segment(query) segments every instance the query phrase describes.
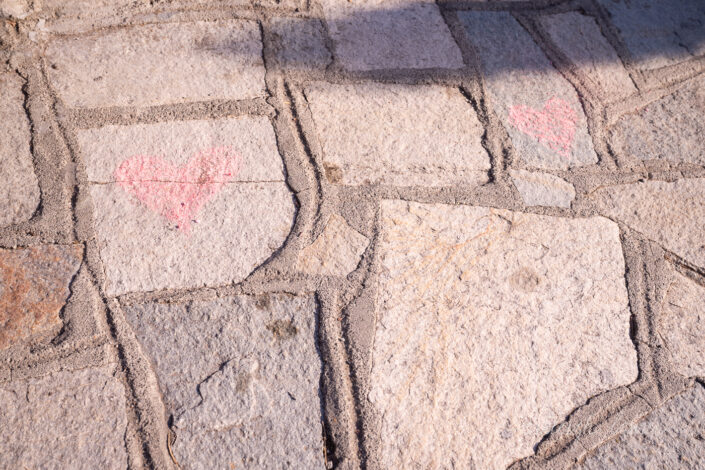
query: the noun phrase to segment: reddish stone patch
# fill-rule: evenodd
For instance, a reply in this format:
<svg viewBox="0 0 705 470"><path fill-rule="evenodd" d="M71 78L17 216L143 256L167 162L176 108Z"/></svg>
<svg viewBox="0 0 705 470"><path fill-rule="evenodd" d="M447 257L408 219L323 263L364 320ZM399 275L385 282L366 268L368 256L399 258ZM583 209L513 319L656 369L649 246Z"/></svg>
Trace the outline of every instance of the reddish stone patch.
<svg viewBox="0 0 705 470"><path fill-rule="evenodd" d="M69 295L69 285L72 278L79 268L82 256L82 247L78 245L47 245L24 248L10 249L0 249L0 350L5 349L18 342L38 333L46 332L62 323L59 314Z"/></svg>

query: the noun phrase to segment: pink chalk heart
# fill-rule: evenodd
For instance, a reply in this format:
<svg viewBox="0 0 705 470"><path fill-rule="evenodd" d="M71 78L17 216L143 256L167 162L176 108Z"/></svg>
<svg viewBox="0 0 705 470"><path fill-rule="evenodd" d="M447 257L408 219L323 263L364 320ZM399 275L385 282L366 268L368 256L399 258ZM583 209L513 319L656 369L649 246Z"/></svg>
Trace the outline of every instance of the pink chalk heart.
<svg viewBox="0 0 705 470"><path fill-rule="evenodd" d="M240 157L228 147L215 147L198 152L185 164L179 167L173 165L160 157L137 155L124 160L114 172L116 182L127 192L133 195L148 208L177 224L178 229L186 233L190 232L191 222L206 202L219 192L223 185L233 179L240 170Z"/></svg>
<svg viewBox="0 0 705 470"><path fill-rule="evenodd" d="M527 106L513 105L509 111L509 122L522 132L538 140L538 142L557 152L560 156L569 157L575 134L577 118L576 113L565 100L555 97L547 101L542 110L537 110Z"/></svg>

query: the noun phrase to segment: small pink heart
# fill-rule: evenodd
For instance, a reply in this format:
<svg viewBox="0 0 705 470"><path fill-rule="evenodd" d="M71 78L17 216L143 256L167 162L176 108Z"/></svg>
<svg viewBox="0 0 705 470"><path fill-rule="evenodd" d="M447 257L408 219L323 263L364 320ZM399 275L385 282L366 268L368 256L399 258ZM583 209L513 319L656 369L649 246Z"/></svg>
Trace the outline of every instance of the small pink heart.
<svg viewBox="0 0 705 470"><path fill-rule="evenodd" d="M215 147L197 153L184 165L177 167L159 157L136 155L125 160L114 172L116 182L127 192L137 197L145 206L177 224L177 228L186 233L190 232L191 221L207 201L221 189L224 183L231 181L240 170L240 156L236 154L228 147Z"/></svg>
<svg viewBox="0 0 705 470"><path fill-rule="evenodd" d="M576 113L565 100L554 97L545 103L543 110L536 110L528 106L518 105L512 106L509 112L509 119L511 124L524 133L536 139L542 144L553 150L562 156L566 157L570 156L576 128L577 118Z"/></svg>

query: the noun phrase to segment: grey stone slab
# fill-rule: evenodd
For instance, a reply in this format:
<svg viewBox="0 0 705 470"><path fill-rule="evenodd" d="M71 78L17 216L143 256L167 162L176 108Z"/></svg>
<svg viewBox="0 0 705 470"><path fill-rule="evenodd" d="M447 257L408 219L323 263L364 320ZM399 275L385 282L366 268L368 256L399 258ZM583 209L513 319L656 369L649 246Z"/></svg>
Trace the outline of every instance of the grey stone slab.
<svg viewBox="0 0 705 470"><path fill-rule="evenodd" d="M618 0L599 0L600 4L606 9L612 22L618 30L622 40L639 67L645 69L654 69L680 62L705 53L705 4L699 0L677 0L667 1L631 0L627 2Z"/></svg>
<svg viewBox="0 0 705 470"><path fill-rule="evenodd" d="M18 223L28 220L32 215L37 207L40 197L38 183L34 170L30 146L31 138L28 118L24 108L24 96L22 92L23 83L17 75L9 73L0 73L0 118L2 122L3 129L0 133L0 197L0 227Z"/></svg>
<svg viewBox="0 0 705 470"><path fill-rule="evenodd" d="M216 22L199 21L190 23L166 23L123 28L76 37L57 38L47 46L48 78L61 99L70 107L143 106L199 101L231 99L246 99L264 96L265 90L260 31L257 23L250 21L225 20Z"/></svg>
<svg viewBox="0 0 705 470"><path fill-rule="evenodd" d="M658 333L665 343L667 353L671 362L678 372L687 377L696 376L705 377L705 287L671 269L672 280L666 292L658 318Z"/></svg>
<svg viewBox="0 0 705 470"><path fill-rule="evenodd" d="M660 181L648 181L600 188L591 195L600 209L605 215L618 220L686 260L700 267L705 267L705 232L702 228L702 222L705 218L705 179L683 179L672 183Z"/></svg>
<svg viewBox="0 0 705 470"><path fill-rule="evenodd" d="M440 86L392 85L372 83L353 85L341 85L315 83L304 88L323 153L323 162L329 182L346 185L381 184L403 186L447 186L455 184L478 185L488 182L489 157L481 142L484 130L473 109L459 90Z"/></svg>
<svg viewBox="0 0 705 470"><path fill-rule="evenodd" d="M228 468L324 468L319 387L321 365L316 345L316 303L312 296L295 297L283 294L258 297L242 296L176 304L147 303L126 307L126 315L146 353L151 357L177 437L173 451L182 468L197 469Z"/></svg>
<svg viewBox="0 0 705 470"><path fill-rule="evenodd" d="M60 314L70 293L69 286L80 265L83 249L82 245L42 245L25 248L0 249L0 351L17 343L31 338L58 332L63 323Z"/></svg>
<svg viewBox="0 0 705 470"><path fill-rule="evenodd" d="M675 162L693 163L705 166L705 146L702 139L705 134L705 124L703 118L705 114L705 78L700 77L674 93L650 104L639 110L621 117L617 123L610 131L610 140L616 151L626 156L643 160L664 160Z"/></svg>
<svg viewBox="0 0 705 470"><path fill-rule="evenodd" d="M586 117L575 89L554 67L533 39L508 12L459 12L459 17L466 29L468 39L476 48L490 105L507 130L518 155L527 165L539 168L562 169L592 164L598 161L587 127Z"/></svg>
<svg viewBox="0 0 705 470"><path fill-rule="evenodd" d="M325 44L325 33L321 21L316 19L283 18L272 18L269 23L276 38L275 45L276 55L280 63L288 70L305 70L324 67L331 62L332 57Z"/></svg>
<svg viewBox="0 0 705 470"><path fill-rule="evenodd" d="M524 203L528 206L552 206L569 208L575 196L575 190L572 184L569 183L561 178L545 173L530 172L522 170L510 170L510 174L515 186L519 192Z"/></svg>
<svg viewBox="0 0 705 470"><path fill-rule="evenodd" d="M692 470L701 469L705 458L705 400L705 391L700 384L675 397L624 433L600 447L576 467L584 470L623 469L629 468L650 470L663 469L673 469Z"/></svg>
<svg viewBox="0 0 705 470"><path fill-rule="evenodd" d="M109 469L119 470L127 468L127 456L125 446L126 415L125 390L122 384L114 375L110 367L84 369L76 371L59 371L40 378L14 382L0 386L0 467L10 469L74 469L78 470Z"/></svg>
<svg viewBox="0 0 705 470"><path fill-rule="evenodd" d="M577 70L589 84L593 91L610 99L622 98L637 92L636 88L618 55L603 35L594 19L576 12L564 13L540 17L540 22L557 48L565 54Z"/></svg>
<svg viewBox="0 0 705 470"><path fill-rule="evenodd" d="M344 219L335 213L329 219L323 231L315 241L300 252L296 262L296 268L301 271L310 274L345 276L356 268L365 250L369 244L370 240L349 226Z"/></svg>
<svg viewBox="0 0 705 470"><path fill-rule="evenodd" d="M384 69L403 69L446 68L455 69L464 67L461 53L441 15L438 6L431 0L356 0L352 2L336 0L321 0L326 22L335 46L335 56L347 70L362 71Z"/></svg>
<svg viewBox="0 0 705 470"><path fill-rule="evenodd" d="M293 196L286 185L282 160L278 152L274 132L267 117L240 117L208 121L193 121L115 126L79 131L78 136L80 151L85 162L93 201L96 235L106 277L106 292L110 295L167 288L179 288L226 284L241 281L283 244L292 226L295 210Z"/></svg>
<svg viewBox="0 0 705 470"><path fill-rule="evenodd" d="M515 460L529 456L542 437L591 396L637 379L636 353L629 336L629 308L624 276L625 268L617 224L601 217L569 219L486 208L387 200L382 202L378 270L377 316L368 401L380 421L377 447L371 450L381 468L452 468L504 469Z"/></svg>

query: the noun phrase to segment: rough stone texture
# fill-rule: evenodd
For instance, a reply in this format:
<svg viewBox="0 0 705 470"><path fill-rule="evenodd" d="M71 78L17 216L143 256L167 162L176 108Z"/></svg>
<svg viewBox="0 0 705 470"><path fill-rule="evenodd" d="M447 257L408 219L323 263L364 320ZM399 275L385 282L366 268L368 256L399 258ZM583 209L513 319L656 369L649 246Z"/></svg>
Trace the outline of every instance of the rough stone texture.
<svg viewBox="0 0 705 470"><path fill-rule="evenodd" d="M313 297L295 297L288 295L269 295L260 298L245 296L209 301L195 301L184 304L141 304L127 308L127 316L147 354L152 358L169 413L173 416L177 439L174 448L175 456L183 468L201 469L222 468L323 468L323 452L320 403L318 394L321 366L316 347L315 325L316 305Z"/></svg>
<svg viewBox="0 0 705 470"><path fill-rule="evenodd" d="M672 183L657 181L650 181L606 187L595 191L592 195L601 211L611 218L615 218L660 244L677 255L700 267L705 267L705 232L702 228L702 222L705 218L705 179L683 179Z"/></svg>
<svg viewBox="0 0 705 470"><path fill-rule="evenodd" d="M705 77L700 77L675 93L655 102L636 112L623 116L611 130L611 142L618 152L643 160L659 159L705 165L705 146L702 139L705 134L705 124L702 119L705 114Z"/></svg>
<svg viewBox="0 0 705 470"><path fill-rule="evenodd" d="M459 17L466 28L468 38L475 47L479 55L484 80L492 110L496 112L507 130L518 155L528 165L540 168L562 169L590 164L598 162L587 127L584 111L574 88L552 65L540 48L536 45L530 36L510 14L505 12L475 12L459 12Z"/></svg>
<svg viewBox="0 0 705 470"><path fill-rule="evenodd" d="M620 59L615 51L602 34L594 19L576 12L571 12L562 14L543 16L540 21L554 43L568 58L587 81L593 90L606 96L611 99L622 98L637 92L636 88Z"/></svg>
<svg viewBox="0 0 705 470"><path fill-rule="evenodd" d="M671 362L679 372L685 376L694 376L705 377L705 287L678 273L672 269L672 281L667 290L658 319L660 336L665 343Z"/></svg>
<svg viewBox="0 0 705 470"><path fill-rule="evenodd" d="M7 17L17 19L21 19L27 16L31 11L29 0L0 0L0 17Z"/></svg>
<svg viewBox="0 0 705 470"><path fill-rule="evenodd" d="M648 0L631 0L627 2L619 0L598 0L607 11L632 57L642 69L653 69L677 63L695 56L705 54L705 4L699 0L679 0L655 2Z"/></svg>
<svg viewBox="0 0 705 470"><path fill-rule="evenodd" d="M369 244L369 240L363 235L351 228L342 217L335 214L330 217L326 226L321 234L312 244L301 251L296 264L297 270L312 274L345 276L356 268L362 255Z"/></svg>
<svg viewBox="0 0 705 470"><path fill-rule="evenodd" d="M321 0L328 28L335 45L335 56L346 69L360 71L383 69L417 69L438 67L456 69L464 66L461 54L436 5L430 0L357 0L351 2L336 0Z"/></svg>
<svg viewBox="0 0 705 470"><path fill-rule="evenodd" d="M671 469L694 470L701 469L705 458L705 400L705 391L701 385L695 387L673 398L662 407L621 435L602 446L577 467L585 470L624 469Z"/></svg>
<svg viewBox="0 0 705 470"><path fill-rule="evenodd" d="M287 69L306 69L324 67L333 59L325 44L325 34L321 21L314 19L284 18L273 18L270 22L273 31L276 36L276 55L281 64Z"/></svg>
<svg viewBox="0 0 705 470"><path fill-rule="evenodd" d="M110 296L132 291L217 285L240 281L282 245L291 228L295 211L293 198L284 180L283 163L277 149L274 132L266 117L241 117L207 121L192 121L105 127L79 131L78 136L80 150L85 162L95 209L96 234L107 280L106 291Z"/></svg>
<svg viewBox="0 0 705 470"><path fill-rule="evenodd" d="M553 206L569 208L575 196L575 191L573 185L558 177L549 174L529 172L522 170L510 170L510 174L515 186L519 192L524 203L528 206Z"/></svg>
<svg viewBox="0 0 705 470"><path fill-rule="evenodd" d="M533 446L565 416L596 393L632 382L637 376L636 354L629 337L629 310L624 278L624 264L617 225L603 218L568 219L477 207L382 201L377 318L369 399L380 418L380 468L465 468L504 469L515 459L533 454Z"/></svg>
<svg viewBox="0 0 705 470"><path fill-rule="evenodd" d="M414 86L377 84L339 85L317 83L308 86L305 90L322 150L326 176L330 182L346 185L379 184L406 186L444 186L454 184L480 185L488 181L487 171L490 167L489 158L481 142L483 129L472 107L458 90L437 86Z"/></svg>
<svg viewBox="0 0 705 470"><path fill-rule="evenodd" d="M70 16L82 17L99 13L105 14L114 13L127 6L134 6L147 5L149 0L42 0L34 2L39 9L45 14L51 14L57 17Z"/></svg>
<svg viewBox="0 0 705 470"><path fill-rule="evenodd" d="M48 73L51 83L67 105L73 107L130 106L144 106L206 100L255 98L265 94L260 32L257 23L249 21L229 21L202 22L147 25L54 40L47 48Z"/></svg>
<svg viewBox="0 0 705 470"><path fill-rule="evenodd" d="M69 284L79 267L82 256L82 247L78 245L46 245L26 248L0 249L0 351L33 336L57 332L63 322L59 315L70 293Z"/></svg>
<svg viewBox="0 0 705 470"><path fill-rule="evenodd" d="M37 179L34 172L30 144L31 139L28 119L24 107L24 97L22 91L22 82L17 75L9 73L0 73L0 119L2 123L2 131L0 137L0 227L18 223L28 220L34 212L39 202L39 189Z"/></svg>
<svg viewBox="0 0 705 470"><path fill-rule="evenodd" d="M124 439L126 424L124 387L113 375L109 367L84 369L72 372L60 371L41 378L1 385L0 386L0 467L10 469L36 469L40 468L63 469L127 469L127 458Z"/></svg>

